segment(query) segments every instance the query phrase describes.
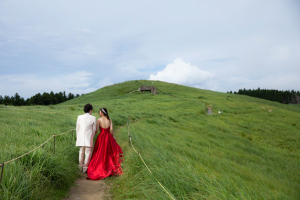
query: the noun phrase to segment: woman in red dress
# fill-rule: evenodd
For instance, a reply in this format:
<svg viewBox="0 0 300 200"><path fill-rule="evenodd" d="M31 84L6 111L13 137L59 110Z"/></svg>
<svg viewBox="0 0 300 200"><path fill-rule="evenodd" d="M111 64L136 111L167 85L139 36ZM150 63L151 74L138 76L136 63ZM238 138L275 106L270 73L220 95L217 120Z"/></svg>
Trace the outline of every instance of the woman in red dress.
<svg viewBox="0 0 300 200"><path fill-rule="evenodd" d="M88 167L87 174L88 175L87 179L94 180L100 180L105 178L109 176L122 174L121 164L123 155L123 152L121 148L117 143L113 135L113 124L109 117L108 112L106 108L101 108L99 112L101 118L97 119L96 130L97 134L100 128L100 132L101 131L96 140L93 151L91 160Z"/></svg>

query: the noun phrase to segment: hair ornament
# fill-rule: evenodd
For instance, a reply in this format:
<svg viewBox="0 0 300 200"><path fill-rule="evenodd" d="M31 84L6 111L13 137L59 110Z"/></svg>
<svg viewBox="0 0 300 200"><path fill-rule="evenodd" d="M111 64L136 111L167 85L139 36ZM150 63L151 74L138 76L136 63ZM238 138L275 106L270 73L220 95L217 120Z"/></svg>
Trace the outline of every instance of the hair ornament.
<svg viewBox="0 0 300 200"><path fill-rule="evenodd" d="M103 110L105 109L101 109L101 110L104 114L108 114Z"/></svg>

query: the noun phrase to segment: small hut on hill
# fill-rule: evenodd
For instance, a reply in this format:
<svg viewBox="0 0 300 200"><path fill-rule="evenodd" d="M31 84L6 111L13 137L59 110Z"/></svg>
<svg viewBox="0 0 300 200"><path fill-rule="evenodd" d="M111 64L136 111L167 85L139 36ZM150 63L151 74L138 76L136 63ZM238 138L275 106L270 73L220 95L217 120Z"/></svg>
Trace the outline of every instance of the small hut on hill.
<svg viewBox="0 0 300 200"><path fill-rule="evenodd" d="M153 94L156 95L157 94L157 90L155 86L151 86L144 85L140 86L140 91L144 93L145 91L149 91Z"/></svg>

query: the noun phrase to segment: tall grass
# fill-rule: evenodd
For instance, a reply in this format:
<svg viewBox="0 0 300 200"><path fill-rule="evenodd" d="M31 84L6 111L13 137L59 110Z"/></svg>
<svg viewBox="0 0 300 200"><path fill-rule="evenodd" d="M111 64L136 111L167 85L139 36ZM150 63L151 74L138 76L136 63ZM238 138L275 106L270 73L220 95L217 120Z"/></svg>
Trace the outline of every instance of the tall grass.
<svg viewBox="0 0 300 200"><path fill-rule="evenodd" d="M53 153L53 139L37 150L23 157L4 166L4 172L0 192L1 199L61 199L65 194L70 186L77 177L77 152L71 133L56 137L56 154ZM0 131L0 163L5 162L24 154L38 146L52 136L68 130L74 127L74 120L67 117L62 117L56 114L47 113L47 107L27 107L27 111L12 107L5 107L0 110L1 114L0 120L1 124ZM32 108L42 112L32 112Z"/></svg>
<svg viewBox="0 0 300 200"><path fill-rule="evenodd" d="M9 118L0 117L1 123L5 121L5 126L1 128L0 149L1 155L9 155L5 160L17 156L44 141L55 132L62 132L74 128L77 115L82 114L82 108L87 103L91 103L94 107L93 115L98 118L98 108L106 107L117 131L116 137L125 154L123 165L124 172L123 176L107 178L107 182L111 183L111 193L115 199L170 199L155 180L159 180L177 199L300 199L299 189L300 185L300 105L286 105L246 96L220 93L156 81L129 81L122 83L108 86L59 105L46 107L26 107L27 112L23 112L1 109ZM74 146L74 142L70 142L70 134L57 139L59 146L57 154L53 155L52 144L47 145L33 155L39 164L32 165L29 157L11 165L12 170L22 168L17 178L20 185L17 190L12 187L14 179L11 173L5 168L6 182L11 181L8 185L2 183L3 193L8 196L13 194L19 199L22 195L29 199L39 197L50 198L46 191L61 191L61 198L66 190L59 185L57 180L63 179L67 188L74 179L69 177L76 172L78 152ZM126 121L131 121L130 128L133 143L141 154L156 178L152 176L132 149L128 141ZM158 90L158 96L150 93L130 92L139 88L143 84L156 86ZM52 169L54 163L69 169L67 177L59 173L64 170L59 168ZM213 115L206 115L206 107L212 108ZM47 177L38 179L30 178L29 172L35 174L31 177ZM30 180L34 180L30 188L26 182ZM41 156L47 154L46 162ZM29 191L34 191L31 195Z"/></svg>
<svg viewBox="0 0 300 200"><path fill-rule="evenodd" d="M171 191L177 199L299 199L300 177L300 123L300 105L285 105L255 98L231 94L226 94L159 82L153 82L160 92L157 96L147 93L129 92L136 89L143 84L151 85L152 81L132 81L107 87L76 100L79 102L85 98L94 105L108 107L113 119L117 120L120 127L118 135L118 141L125 150L124 175L113 179L112 191L114 199L170 199L148 171L138 157L130 148L128 141L126 126L126 118L133 121L130 127L133 143L140 152L158 180ZM213 115L206 115L202 107L212 107Z"/></svg>

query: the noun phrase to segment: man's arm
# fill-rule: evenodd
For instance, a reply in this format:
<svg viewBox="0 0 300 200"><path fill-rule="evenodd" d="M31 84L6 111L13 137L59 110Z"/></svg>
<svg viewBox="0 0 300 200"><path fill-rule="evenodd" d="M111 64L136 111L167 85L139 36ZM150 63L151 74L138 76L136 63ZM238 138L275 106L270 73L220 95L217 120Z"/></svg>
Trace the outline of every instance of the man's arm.
<svg viewBox="0 0 300 200"><path fill-rule="evenodd" d="M92 130L94 135L98 132L97 127L99 126L96 126L98 122L96 122L96 118L95 117L93 124L93 128L92 126L93 130Z"/></svg>
<svg viewBox="0 0 300 200"><path fill-rule="evenodd" d="M76 129L76 138L78 134L80 129L79 117L77 118Z"/></svg>

